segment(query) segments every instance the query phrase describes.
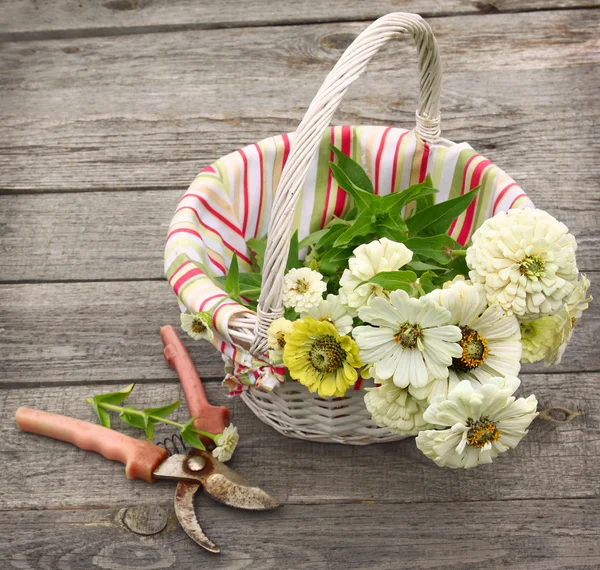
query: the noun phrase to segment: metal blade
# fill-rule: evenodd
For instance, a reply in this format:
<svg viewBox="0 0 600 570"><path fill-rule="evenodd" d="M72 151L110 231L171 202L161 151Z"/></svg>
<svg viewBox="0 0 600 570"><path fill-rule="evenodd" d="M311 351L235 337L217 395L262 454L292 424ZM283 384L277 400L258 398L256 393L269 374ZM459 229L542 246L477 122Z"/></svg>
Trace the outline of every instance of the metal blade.
<svg viewBox="0 0 600 570"><path fill-rule="evenodd" d="M199 483L192 483L185 481L180 481L177 486L174 503L176 516L187 535L199 545L208 551L214 553L220 553L220 548L209 539L204 533L199 523L195 513L193 497L201 486Z"/></svg>
<svg viewBox="0 0 600 570"><path fill-rule="evenodd" d="M279 506L279 502L259 487L252 485L236 472L214 458L209 452L201 451L195 451L188 456L174 455L166 459L154 472L154 476L159 478L185 480L202 484L206 492L214 499L231 507L249 510L269 510Z"/></svg>

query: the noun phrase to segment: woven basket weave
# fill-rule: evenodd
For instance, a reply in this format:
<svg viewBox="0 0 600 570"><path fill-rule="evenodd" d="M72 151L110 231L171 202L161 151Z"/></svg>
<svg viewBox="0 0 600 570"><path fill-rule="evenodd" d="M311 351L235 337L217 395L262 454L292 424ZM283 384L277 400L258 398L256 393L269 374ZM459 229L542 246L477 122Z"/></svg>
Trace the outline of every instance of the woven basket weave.
<svg viewBox="0 0 600 570"><path fill-rule="evenodd" d="M479 196L449 231L463 245L481 222L497 212L514 207L532 207L531 202L515 182L466 143L456 144L441 138L439 109L441 70L437 44L429 26L416 14L394 13L381 17L360 34L344 53L319 90L295 133L268 138L229 155L202 171L181 200L170 227L165 254L165 271L183 310L202 311L217 306L214 313L215 345L234 367L250 369L259 358L264 365L269 324L282 314L282 284L291 235L296 228L301 239L347 209L347 198L328 174L329 144L333 143L364 165L380 195L400 191L430 174L439 191L435 201L445 200L480 185ZM364 388L349 391L343 398L324 400L297 383L289 381L270 392L256 389L243 391L242 399L261 420L285 435L313 441L363 445L405 438L374 425L364 404ZM420 89L415 131L386 127L329 126L332 116L350 85L361 75L378 48L403 33L411 35L417 47L420 76ZM226 295L214 282L214 277L226 274L233 252L237 253L241 271L251 270L245 240L267 234L268 240L263 269L262 291L257 314L230 300L223 302Z"/></svg>

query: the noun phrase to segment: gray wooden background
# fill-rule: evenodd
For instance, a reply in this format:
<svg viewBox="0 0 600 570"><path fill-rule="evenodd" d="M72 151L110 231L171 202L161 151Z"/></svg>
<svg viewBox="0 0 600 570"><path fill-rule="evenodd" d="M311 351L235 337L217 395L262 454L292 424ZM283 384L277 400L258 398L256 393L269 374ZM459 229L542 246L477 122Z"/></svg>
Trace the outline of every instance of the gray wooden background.
<svg viewBox="0 0 600 570"><path fill-rule="evenodd" d="M600 3L596 0L495 0L489 3L460 0L288 1L0 0L0 567L23 569L228 568L551 569L600 568L600 410L600 304L588 310L561 365L551 371L535 365L523 370L523 394L536 393L542 409L557 407L581 412L569 422L559 409L537 421L519 448L488 467L458 472L440 469L417 451L412 440L366 448L321 445L285 439L256 420L238 399L227 401L219 384L222 372L219 355L203 343L187 343L215 402L230 404L243 438L232 465L281 499L285 508L266 514L238 513L200 497L197 509L207 532L225 550L219 558L200 551L178 528L171 509L174 486L165 482L151 486L125 479L122 466L58 442L21 433L14 426L15 408L24 405L94 420L84 397L137 381L131 402L140 405L167 403L182 395L175 377L163 362L159 326L179 321L175 299L163 277L162 249L171 213L195 174L220 156L266 136L293 130L323 79L349 42L375 17L394 10L416 11L427 17L439 41L444 62L443 111L445 135L455 141L466 140L518 180L538 206L560 217L579 239L578 266L593 280L595 296L600 299L599 175ZM335 118L337 123L411 126L416 102L415 52L409 41L395 42L375 59L366 76L353 87Z"/></svg>

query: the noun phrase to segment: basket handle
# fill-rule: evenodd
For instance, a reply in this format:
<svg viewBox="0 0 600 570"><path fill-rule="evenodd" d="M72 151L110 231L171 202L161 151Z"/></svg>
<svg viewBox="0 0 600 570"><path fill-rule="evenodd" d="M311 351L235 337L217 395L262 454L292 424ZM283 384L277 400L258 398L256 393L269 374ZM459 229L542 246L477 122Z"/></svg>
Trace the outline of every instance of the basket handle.
<svg viewBox="0 0 600 570"><path fill-rule="evenodd" d="M251 353L262 354L267 350L267 333L270 323L283 315L282 298L282 289L285 266L288 254L295 210L308 170L333 115L350 85L362 74L377 51L390 40L405 32L409 33L414 40L419 54L420 88L419 102L416 114L416 132L426 141L436 143L440 136L440 121L439 106L441 83L441 65L436 40L428 24L418 14L402 13L391 13L378 19L362 32L346 50L329 74L313 100L297 129L291 144L290 154L283 170L272 209L268 232L268 238L263 269L262 285Z"/></svg>

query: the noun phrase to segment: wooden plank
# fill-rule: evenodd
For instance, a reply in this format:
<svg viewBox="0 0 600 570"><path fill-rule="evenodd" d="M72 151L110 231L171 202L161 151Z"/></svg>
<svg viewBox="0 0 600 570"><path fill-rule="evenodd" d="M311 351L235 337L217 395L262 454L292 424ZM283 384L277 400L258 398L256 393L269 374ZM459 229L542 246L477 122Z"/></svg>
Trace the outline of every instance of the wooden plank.
<svg viewBox="0 0 600 570"><path fill-rule="evenodd" d="M181 196L181 191L134 191L128 192L53 193L42 195L0 195L0 282L33 281L136 279L161 279L164 275L162 256L170 218ZM559 191L551 192L536 199L537 206L550 212L566 224L577 238L579 246L577 252L578 266L583 273L600 267L600 238L597 221L600 216L600 206L591 192L586 193L583 205L578 202L579 187L568 186Z"/></svg>
<svg viewBox="0 0 600 570"><path fill-rule="evenodd" d="M37 385L41 383L76 383L144 381L149 382L176 378L163 362L159 327L166 324L178 325L178 310L174 294L166 282L143 281L139 282L103 282L8 285L0 286L0 363L0 385ZM600 356L597 349L597 340L600 335L600 307L594 302L575 330L574 338L560 366L551 368L551 373L600 370ZM201 375L207 378L223 378L223 365L220 354L205 342L194 342L186 336L186 343ZM547 370L541 365L526 366L522 373ZM591 273L590 277L595 284L592 291L596 296L599 273Z"/></svg>
<svg viewBox="0 0 600 570"><path fill-rule="evenodd" d="M207 532L223 549L219 557L200 551L177 524L169 502L160 503L159 507L171 513L166 529L152 536L139 536L128 530L121 520L127 514L117 509L67 510L3 512L0 524L3 541L2 558L21 569L50 568L86 569L92 566L105 569L156 568L196 569L200 566L213 569L268 568L311 569L395 569L399 568L459 570L480 569L544 570L595 569L600 565L600 543L598 539L600 500L517 501L513 502L439 505L424 504L398 505L366 504L322 505L317 508L295 505L264 513L248 513L226 508L202 499L199 512Z"/></svg>
<svg viewBox="0 0 600 570"><path fill-rule="evenodd" d="M285 438L258 420L239 398L228 399L219 385L207 383L208 396L213 403L230 405L241 436L240 444L231 464L235 469L261 485L285 504L315 504L372 501L378 503L437 503L597 497L599 490L597 467L600 456L600 375L596 373L530 375L523 377L522 395L536 394L541 410L556 406L583 413L569 423L535 420L527 436L516 449L498 458L492 465L468 470L441 469L418 451L412 438L398 442L356 448L351 446L320 444ZM101 506L149 505L170 502L174 489L168 481L149 486L143 482L125 480L123 466L63 443L19 431L13 420L18 406L33 407L94 421L94 412L85 402L85 397L114 390L114 385L86 385L4 390L0 399L0 449L3 459L0 475L0 498L3 509L74 508ZM182 397L179 384L172 382L137 386L127 402L140 407L162 405ZM124 425L115 417L113 426L140 438L140 431ZM174 431L162 424L157 427L157 442ZM188 412L184 403L172 418L186 421Z"/></svg>
<svg viewBox="0 0 600 570"><path fill-rule="evenodd" d="M227 29L110 37L5 43L3 53L0 134L5 150L0 159L0 178L3 190L32 192L105 189L186 188L198 170L226 153L272 134L294 130L319 86L348 43L365 27L365 23L337 23L233 30ZM567 187L578 189L595 187L598 177L596 124L599 119L597 72L600 10L566 11L498 15L492 18L469 16L431 19L444 59L443 111L445 135L456 141L466 140L514 176L535 199L545 195L558 196ZM414 47L406 40L392 44L373 61L365 78L353 87L336 118L336 123L413 125L417 85ZM579 197L577 207L587 207L593 198Z"/></svg>
<svg viewBox="0 0 600 570"><path fill-rule="evenodd" d="M274 2L267 0L252 0L244 3L244 10L240 11L238 1L222 0L216 3L205 0L195 1L189 0L165 1L111 0L100 3L89 0L63 0L40 4L34 0L3 0L3 22L0 28L1 38L18 39L24 37L64 37L68 34L110 35L182 28L202 29L215 27L266 26L281 24L357 20L373 20L382 15L395 11L417 12L427 17L463 14L489 14L600 6L597 0L497 0L489 3L466 0L453 0L442 3L431 0L406 0L400 5L392 0L375 0L349 3L343 0L331 0L325 4L317 0L303 0L299 2Z"/></svg>

